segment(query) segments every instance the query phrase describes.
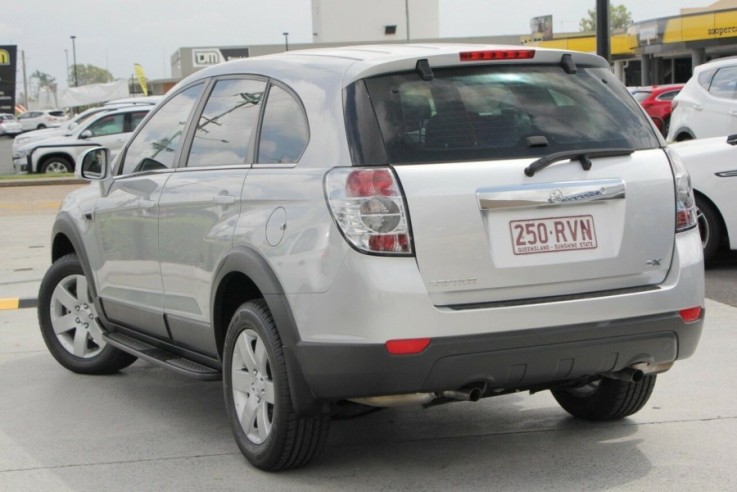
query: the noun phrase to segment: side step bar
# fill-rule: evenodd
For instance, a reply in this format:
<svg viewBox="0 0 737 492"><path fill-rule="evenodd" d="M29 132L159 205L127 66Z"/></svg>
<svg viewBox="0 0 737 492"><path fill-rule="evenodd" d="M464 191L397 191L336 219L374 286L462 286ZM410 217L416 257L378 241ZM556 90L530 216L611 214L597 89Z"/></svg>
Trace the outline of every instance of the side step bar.
<svg viewBox="0 0 737 492"><path fill-rule="evenodd" d="M152 363L186 376L201 380L213 381L222 379L222 373L217 370L171 353L149 344L117 332L103 334L105 341L116 348Z"/></svg>

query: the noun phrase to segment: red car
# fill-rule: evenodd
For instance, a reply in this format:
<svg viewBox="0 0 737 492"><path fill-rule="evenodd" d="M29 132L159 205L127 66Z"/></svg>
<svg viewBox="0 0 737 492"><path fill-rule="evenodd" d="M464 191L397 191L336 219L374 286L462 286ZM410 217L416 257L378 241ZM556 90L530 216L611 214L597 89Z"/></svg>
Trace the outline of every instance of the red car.
<svg viewBox="0 0 737 492"><path fill-rule="evenodd" d="M667 85L638 87L629 89L637 101L641 104L660 130L663 135L667 134L672 108L672 101L684 86L686 84L671 84Z"/></svg>

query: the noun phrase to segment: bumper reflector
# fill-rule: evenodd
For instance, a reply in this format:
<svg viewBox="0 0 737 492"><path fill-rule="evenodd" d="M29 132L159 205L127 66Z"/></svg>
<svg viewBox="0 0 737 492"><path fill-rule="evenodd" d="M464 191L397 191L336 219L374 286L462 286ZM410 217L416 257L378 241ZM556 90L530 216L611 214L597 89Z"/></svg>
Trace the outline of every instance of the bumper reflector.
<svg viewBox="0 0 737 492"><path fill-rule="evenodd" d="M689 323L694 322L700 319L702 311L702 307L696 306L698 307L694 307L685 309L679 311L679 315L685 323Z"/></svg>
<svg viewBox="0 0 737 492"><path fill-rule="evenodd" d="M388 353L394 355L408 355L420 353L430 344L431 338L420 338L418 339L390 340L385 343L385 347Z"/></svg>

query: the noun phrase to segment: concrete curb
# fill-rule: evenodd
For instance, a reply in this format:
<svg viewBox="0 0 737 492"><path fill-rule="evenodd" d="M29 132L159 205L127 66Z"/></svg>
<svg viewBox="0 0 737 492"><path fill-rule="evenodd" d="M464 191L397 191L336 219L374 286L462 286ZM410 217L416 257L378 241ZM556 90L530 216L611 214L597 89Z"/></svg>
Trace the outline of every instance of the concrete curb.
<svg viewBox="0 0 737 492"><path fill-rule="evenodd" d="M0 179L0 188L5 187L39 186L84 184L89 183L89 181L76 178L40 178L38 179L14 179L6 180Z"/></svg>
<svg viewBox="0 0 737 492"><path fill-rule="evenodd" d="M35 298L0 298L0 310L13 310L27 308L32 308L37 307L39 301Z"/></svg>

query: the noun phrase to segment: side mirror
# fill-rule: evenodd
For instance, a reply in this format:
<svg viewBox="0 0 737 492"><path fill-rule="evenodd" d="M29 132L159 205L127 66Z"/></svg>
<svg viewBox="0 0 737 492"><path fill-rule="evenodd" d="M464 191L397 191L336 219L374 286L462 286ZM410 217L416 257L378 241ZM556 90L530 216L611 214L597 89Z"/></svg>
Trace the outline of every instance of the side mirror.
<svg viewBox="0 0 737 492"><path fill-rule="evenodd" d="M109 175L110 151L107 147L95 147L84 152L81 156L81 165L79 169L80 178L90 180L103 180Z"/></svg>
<svg viewBox="0 0 737 492"><path fill-rule="evenodd" d="M93 137L93 133L89 130L84 130L79 136L80 139L87 139Z"/></svg>

